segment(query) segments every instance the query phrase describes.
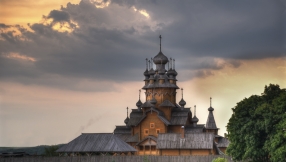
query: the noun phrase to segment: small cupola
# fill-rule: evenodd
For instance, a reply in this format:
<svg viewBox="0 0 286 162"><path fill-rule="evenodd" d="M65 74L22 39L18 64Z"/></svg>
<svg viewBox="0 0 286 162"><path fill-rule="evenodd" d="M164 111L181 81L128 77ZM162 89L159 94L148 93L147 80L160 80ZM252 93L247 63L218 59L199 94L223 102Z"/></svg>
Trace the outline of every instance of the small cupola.
<svg viewBox="0 0 286 162"><path fill-rule="evenodd" d="M146 78L147 80L149 76L148 69L149 71L148 60L146 57L146 69L143 74Z"/></svg>
<svg viewBox="0 0 286 162"><path fill-rule="evenodd" d="M161 70L165 72L166 71L165 68L165 64L168 63L168 58L162 53L161 46L161 39L162 39L161 35L159 36L160 40L160 50L158 54L154 57L153 61L156 65L156 72Z"/></svg>
<svg viewBox="0 0 286 162"><path fill-rule="evenodd" d="M127 127L129 121L128 112L128 107L126 108L127 110L127 116L125 120L124 119L124 123L126 124Z"/></svg>
<svg viewBox="0 0 286 162"><path fill-rule="evenodd" d="M194 107L194 117L192 119L193 126L196 127L199 120L196 116L196 104Z"/></svg>
<svg viewBox="0 0 286 162"><path fill-rule="evenodd" d="M140 99L141 91L140 89L139 92L139 99L137 103L136 104L136 105L138 109L138 111L142 111L141 110L142 103Z"/></svg>
<svg viewBox="0 0 286 162"><path fill-rule="evenodd" d="M213 114L214 108L212 106L212 98L210 98L210 107L208 109L209 113L206 124L206 129L211 129L216 130L219 128L217 128L215 120Z"/></svg>
<svg viewBox="0 0 286 162"><path fill-rule="evenodd" d="M182 98L179 103L179 104L183 109L184 107L186 104L186 103L183 98L183 88L181 88Z"/></svg>

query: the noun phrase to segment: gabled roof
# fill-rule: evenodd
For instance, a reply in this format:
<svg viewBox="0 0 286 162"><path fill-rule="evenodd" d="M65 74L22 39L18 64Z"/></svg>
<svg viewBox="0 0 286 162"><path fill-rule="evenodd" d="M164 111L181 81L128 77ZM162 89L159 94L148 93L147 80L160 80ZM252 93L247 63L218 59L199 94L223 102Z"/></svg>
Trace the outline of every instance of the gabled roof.
<svg viewBox="0 0 286 162"><path fill-rule="evenodd" d="M129 134L113 134L125 142L130 138L131 138L131 135Z"/></svg>
<svg viewBox="0 0 286 162"><path fill-rule="evenodd" d="M114 134L106 133L83 133L78 137L73 140L67 144L59 148L56 152L133 152L138 151L132 147L115 135Z"/></svg>
<svg viewBox="0 0 286 162"><path fill-rule="evenodd" d="M159 106L162 107L175 107L175 105L168 100L167 99L163 101Z"/></svg>
<svg viewBox="0 0 286 162"><path fill-rule="evenodd" d="M130 117L129 121L127 125L130 126L135 126L139 123L143 116L143 112L142 111L138 111L138 109L132 109L132 112L130 113Z"/></svg>
<svg viewBox="0 0 286 162"><path fill-rule="evenodd" d="M150 108L155 106L148 101L147 101L140 107L143 108Z"/></svg>
<svg viewBox="0 0 286 162"><path fill-rule="evenodd" d="M128 125L131 126L136 126L142 121L146 118L147 114L147 113L152 111L156 112L159 119L163 122L165 123L163 124L169 125L171 124L165 117L163 112L157 109L152 107L153 108L151 108L143 113L142 111L133 111L133 109L130 115L130 119Z"/></svg>
<svg viewBox="0 0 286 162"><path fill-rule="evenodd" d="M165 124L167 125L167 126L171 124L165 117L163 112L157 109L152 107L153 108L148 109L150 110L145 111L141 119L138 123L137 125L142 121L144 120L147 115L148 112L153 112L153 111L157 113L158 118Z"/></svg>
<svg viewBox="0 0 286 162"><path fill-rule="evenodd" d="M157 142L157 138L153 136L149 135L151 136L148 136L146 137L136 144L137 146L144 142L144 141L149 140L150 141L151 140L155 140L153 141Z"/></svg>
<svg viewBox="0 0 286 162"><path fill-rule="evenodd" d="M218 129L216 125L215 118L214 120L213 112L211 111L209 111L209 113L206 124L206 129Z"/></svg>
<svg viewBox="0 0 286 162"><path fill-rule="evenodd" d="M213 144L214 134L210 133L195 133L185 134L185 138L181 138L181 134L175 133L166 133L164 134L158 134L157 143L157 149L213 149Z"/></svg>
<svg viewBox="0 0 286 162"><path fill-rule="evenodd" d="M185 125L187 122L189 116L190 110L190 108L185 108L183 109L173 109L171 117L171 125Z"/></svg>
<svg viewBox="0 0 286 162"><path fill-rule="evenodd" d="M137 132L135 135L130 137L130 138L125 141L127 142L139 142L139 135Z"/></svg>
<svg viewBox="0 0 286 162"><path fill-rule="evenodd" d="M116 126L116 128L114 130L114 134L131 134L131 127L127 126Z"/></svg>

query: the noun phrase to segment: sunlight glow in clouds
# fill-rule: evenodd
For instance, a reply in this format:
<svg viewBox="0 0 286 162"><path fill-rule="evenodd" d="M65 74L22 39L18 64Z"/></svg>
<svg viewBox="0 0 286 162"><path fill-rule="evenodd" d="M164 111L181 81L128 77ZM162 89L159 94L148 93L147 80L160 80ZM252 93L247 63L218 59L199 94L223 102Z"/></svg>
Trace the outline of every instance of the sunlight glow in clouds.
<svg viewBox="0 0 286 162"><path fill-rule="evenodd" d="M136 13L138 10L138 12L147 18L151 17L150 16L149 13L145 10L140 10L136 9L133 5L133 9Z"/></svg>
<svg viewBox="0 0 286 162"><path fill-rule="evenodd" d="M29 61L33 62L37 61L35 58L24 55L22 55L18 53L10 52L9 54L3 55L7 58L20 60L27 61Z"/></svg>
<svg viewBox="0 0 286 162"><path fill-rule="evenodd" d="M104 8L109 6L110 2L111 1L104 2L104 0L90 0L90 2L94 4L96 7L97 8Z"/></svg>
<svg viewBox="0 0 286 162"><path fill-rule="evenodd" d="M75 22L70 22L76 27L71 27L69 23L66 22L62 23L58 23L60 22L53 24L52 27L53 29L59 32L66 32L70 33L76 28L78 28L78 24Z"/></svg>

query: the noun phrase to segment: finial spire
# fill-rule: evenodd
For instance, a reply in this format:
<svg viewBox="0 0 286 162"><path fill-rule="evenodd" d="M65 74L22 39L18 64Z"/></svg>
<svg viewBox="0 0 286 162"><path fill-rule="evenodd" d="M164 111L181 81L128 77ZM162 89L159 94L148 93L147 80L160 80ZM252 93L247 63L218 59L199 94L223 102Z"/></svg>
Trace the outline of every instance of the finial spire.
<svg viewBox="0 0 286 162"><path fill-rule="evenodd" d="M210 96L210 108L212 103L212 98Z"/></svg>
<svg viewBox="0 0 286 162"><path fill-rule="evenodd" d="M183 100L183 88L181 88L182 98Z"/></svg>
<svg viewBox="0 0 286 162"><path fill-rule="evenodd" d="M173 59L173 68L175 71L175 59Z"/></svg>
<svg viewBox="0 0 286 162"><path fill-rule="evenodd" d="M148 59L146 57L146 68L148 71Z"/></svg>
<svg viewBox="0 0 286 162"><path fill-rule="evenodd" d="M139 90L139 99L140 101L141 91L141 90Z"/></svg>
<svg viewBox="0 0 286 162"><path fill-rule="evenodd" d="M194 105L194 116L196 116L196 105Z"/></svg>
<svg viewBox="0 0 286 162"><path fill-rule="evenodd" d="M160 53L161 51L161 39L162 39L161 35L159 36L160 40Z"/></svg>
<svg viewBox="0 0 286 162"><path fill-rule="evenodd" d="M151 65L150 60L148 60L149 65L149 69L148 70L152 69L151 68L151 67L150 63Z"/></svg>
<svg viewBox="0 0 286 162"><path fill-rule="evenodd" d="M151 68L153 68L153 58L151 56Z"/></svg>
<svg viewBox="0 0 286 162"><path fill-rule="evenodd" d="M172 69L172 58L170 56L170 69Z"/></svg>
<svg viewBox="0 0 286 162"><path fill-rule="evenodd" d="M127 110L127 119L128 117L128 107L126 108Z"/></svg>

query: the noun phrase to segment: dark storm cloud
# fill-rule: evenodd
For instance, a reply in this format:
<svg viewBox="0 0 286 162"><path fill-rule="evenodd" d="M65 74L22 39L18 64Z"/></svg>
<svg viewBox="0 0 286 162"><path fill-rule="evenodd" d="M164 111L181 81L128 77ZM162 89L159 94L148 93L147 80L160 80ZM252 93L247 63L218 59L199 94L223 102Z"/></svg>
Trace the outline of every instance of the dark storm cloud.
<svg viewBox="0 0 286 162"><path fill-rule="evenodd" d="M12 26L9 25L5 25L7 24L0 23L0 28L8 28Z"/></svg>
<svg viewBox="0 0 286 162"><path fill-rule="evenodd" d="M59 22L70 22L70 17L68 13L63 11L56 10L52 10L47 17L47 18L51 18L54 20L52 21Z"/></svg>
<svg viewBox="0 0 286 162"><path fill-rule="evenodd" d="M104 8L96 8L97 2L91 2L86 0L76 4L69 3L59 10L53 10L43 19L52 20L50 24L42 23L30 24L31 31L19 26L11 26L4 24L0 24L1 32L0 43L1 65L0 72L1 78L28 84L28 83L69 88L80 82L80 78L101 81L108 80L117 82L142 80L145 67L145 58L155 57L159 50L159 42L158 35L162 34L163 38L162 43L163 53L168 57L176 58L176 65L177 71L191 71L189 75L178 75L182 81L196 77L205 77L213 74L211 70L219 70L229 66L236 68L240 66L240 60L247 59L258 59L282 56L285 52L285 6L278 1L179 1L153 0L147 1L113 0L109 6ZM6 57L11 53L17 53L21 56L35 58L34 62L17 58ZM67 26L72 32L60 32L54 29L57 23ZM144 10L150 15L149 19L140 14L139 10ZM5 30L14 27L22 34L18 35L13 30L7 31ZM58 75L60 79L51 80L43 79ZM78 78L71 82L62 78ZM101 91L95 87L94 91ZM80 86L74 89L81 90ZM223 60L219 62L216 58ZM133 11L136 7L137 12Z"/></svg>

